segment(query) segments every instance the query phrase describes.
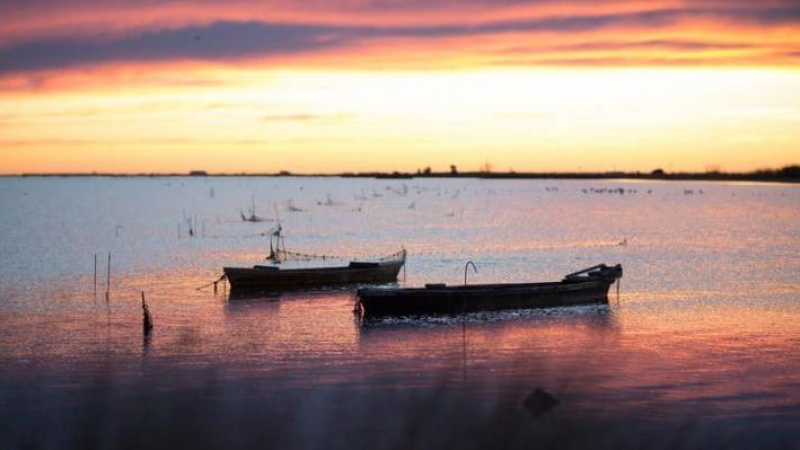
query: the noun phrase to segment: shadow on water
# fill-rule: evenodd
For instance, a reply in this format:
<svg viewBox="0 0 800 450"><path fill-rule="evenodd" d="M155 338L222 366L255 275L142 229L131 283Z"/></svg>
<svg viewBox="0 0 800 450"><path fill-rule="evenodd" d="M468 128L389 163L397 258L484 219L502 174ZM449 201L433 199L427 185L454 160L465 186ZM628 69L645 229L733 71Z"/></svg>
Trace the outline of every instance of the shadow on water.
<svg viewBox="0 0 800 450"><path fill-rule="evenodd" d="M368 449L376 448L469 449L500 448L520 449L537 448L797 448L797 436L790 424L742 422L742 418L721 418L663 412L661 416L639 414L655 401L656 392L636 392L636 400L622 398L614 382L636 374L612 366L621 360L613 348L620 331L613 306L596 306L467 314L463 317L429 317L366 321L353 330L356 340L352 355L318 356L322 363L281 370L282 359L238 361L235 356L210 363L199 363L196 358L166 358L144 341L145 360L136 367L102 361L75 366L73 361L23 370L0 367L0 394L6 407L0 409L0 448L192 448L196 449L299 448ZM277 301L266 297L227 303L229 313L255 309L254 320L272 314L272 307L328 304L331 293L288 293Z"/></svg>
<svg viewBox="0 0 800 450"><path fill-rule="evenodd" d="M256 311L262 311L264 312L280 310L281 298L279 294L274 296L255 296L247 298L241 298L234 301L225 301L224 310L226 314L250 314Z"/></svg>
<svg viewBox="0 0 800 450"><path fill-rule="evenodd" d="M330 285L309 287L300 287L273 289L268 288L248 287L241 287L231 288L227 295L227 299L232 301L252 299L287 299L299 297L310 297L334 293L355 293L359 288L366 287L374 287L374 284L334 284ZM399 283L384 283L380 286L391 287L397 287Z"/></svg>
<svg viewBox="0 0 800 450"><path fill-rule="evenodd" d="M586 181L560 181L556 192L537 181L485 181L417 179L399 196L384 188L399 187L382 180L320 178L179 180L131 179L7 179L4 237L10 263L1 266L4 298L0 335L0 448L376 449L595 448L800 448L800 386L794 349L797 344L797 190L759 187L704 185L706 194L687 196L683 185L646 183L647 195L607 195L619 182L606 181L588 198ZM286 219L305 248L316 248L323 240L362 254L403 241L415 244L409 272L412 284L460 280L459 263L480 253L492 256L493 263L480 263L482 279L511 279L530 270L531 262L543 263L541 277L559 276L576 261L619 260L631 268L622 285L633 291L619 309L612 307L476 314L452 318L422 318L354 323L351 291L270 295L240 299L195 292L197 277L242 257L260 258L250 237L213 218L221 208L259 188L308 206L333 189L335 198L358 198L365 208L313 209ZM109 302L67 295L86 272L87 255L109 249L120 255L117 279L135 293L126 298L120 285ZM173 239L174 220L185 206L211 228L208 238ZM155 327L152 336L141 340L140 287L152 287ZM209 203L205 194L211 181L220 200Z"/></svg>
<svg viewBox="0 0 800 450"><path fill-rule="evenodd" d="M334 300L355 303L355 289L351 287L335 286L316 289L264 290L255 289L233 291L224 299L225 305L225 311L231 313L250 311L256 309L279 309L282 302L303 302L311 304L318 302Z"/></svg>
<svg viewBox="0 0 800 450"><path fill-rule="evenodd" d="M396 317L370 317L358 319L357 323L362 334L368 333L373 330L390 329L423 329L441 327L472 326L487 327L493 324L501 326L505 323L523 322L528 326L533 326L558 323L565 326L578 325L612 329L618 326L613 307L606 304L556 308L520 309L497 311L486 311L472 312L461 315L427 315Z"/></svg>

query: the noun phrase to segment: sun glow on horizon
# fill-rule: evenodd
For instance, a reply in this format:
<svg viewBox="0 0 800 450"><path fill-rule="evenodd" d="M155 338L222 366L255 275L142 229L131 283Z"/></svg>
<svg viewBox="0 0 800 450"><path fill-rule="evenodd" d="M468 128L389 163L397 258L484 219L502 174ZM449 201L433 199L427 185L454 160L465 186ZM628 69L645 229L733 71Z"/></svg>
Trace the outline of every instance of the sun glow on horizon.
<svg viewBox="0 0 800 450"><path fill-rule="evenodd" d="M0 174L61 172L180 173L196 168L228 173L289 171L299 173L447 170L453 165L466 172L490 165L497 171L700 171L710 168L738 172L797 164L800 106L800 11L795 1L734 2L718 0L599 1L569 0L379 2L324 0L236 0L235 6L205 1L154 0L145 2L76 0L67 7L59 0L37 0L6 4L0 46Z"/></svg>
<svg viewBox="0 0 800 450"><path fill-rule="evenodd" d="M682 69L672 68L486 69L447 71L355 71L291 70L271 71L219 69L212 83L189 86L155 85L128 90L78 90L45 92L30 96L10 96L0 107L0 144L4 150L0 173L47 172L184 172L198 167L214 172L263 172L332 173L354 171L413 171L425 167L446 171L451 163L463 170L474 170L488 162L498 171L605 171L609 170L646 171L659 167L697 172L716 165L727 171L744 171L796 163L800 106L792 92L800 92L800 71L788 69Z"/></svg>

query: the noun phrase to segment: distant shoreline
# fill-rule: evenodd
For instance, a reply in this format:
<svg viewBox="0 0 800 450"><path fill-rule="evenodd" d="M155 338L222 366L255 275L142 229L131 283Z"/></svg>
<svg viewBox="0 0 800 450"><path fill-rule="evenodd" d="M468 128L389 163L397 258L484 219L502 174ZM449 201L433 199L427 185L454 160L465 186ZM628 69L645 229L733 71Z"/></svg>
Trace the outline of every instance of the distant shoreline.
<svg viewBox="0 0 800 450"><path fill-rule="evenodd" d="M620 179L666 181L727 181L800 183L800 165L793 165L775 170L760 170L755 172L739 173L708 172L702 173L679 172L669 173L658 170L649 173L633 172L469 172L433 172L429 171L412 173L406 172L351 172L327 174L315 173L300 174L283 171L275 173L208 173L204 171L194 171L187 173L137 173L131 174L109 173L29 173L0 175L3 178L54 177L112 177L123 178L146 177L311 177L367 178L388 179L440 178L518 179Z"/></svg>

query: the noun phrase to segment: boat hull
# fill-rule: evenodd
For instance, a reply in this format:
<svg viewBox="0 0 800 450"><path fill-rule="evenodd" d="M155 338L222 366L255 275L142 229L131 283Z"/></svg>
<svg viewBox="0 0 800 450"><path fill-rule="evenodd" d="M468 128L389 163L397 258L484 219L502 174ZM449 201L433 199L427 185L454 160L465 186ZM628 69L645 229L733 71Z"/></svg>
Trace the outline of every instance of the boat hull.
<svg viewBox="0 0 800 450"><path fill-rule="evenodd" d="M345 284L384 283L396 281L398 274L404 263L404 260L374 263L352 263L348 266L294 269L286 269L270 266L247 268L226 267L223 269L226 277L232 289L279 289L299 287L321 286Z"/></svg>
<svg viewBox="0 0 800 450"><path fill-rule="evenodd" d="M430 285L423 288L400 288L394 289L362 288L357 291L358 302L365 317L430 315L492 310L553 307L597 303L607 303L609 287L619 277L613 275L607 276L588 277L577 279L566 279L560 282L476 285L447 287L443 285Z"/></svg>

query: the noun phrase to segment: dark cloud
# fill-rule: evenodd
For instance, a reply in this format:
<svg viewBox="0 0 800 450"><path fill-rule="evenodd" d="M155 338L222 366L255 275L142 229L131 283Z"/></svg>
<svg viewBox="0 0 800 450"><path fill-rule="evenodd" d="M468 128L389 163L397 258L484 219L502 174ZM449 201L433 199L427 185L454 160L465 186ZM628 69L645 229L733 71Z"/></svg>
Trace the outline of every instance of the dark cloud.
<svg viewBox="0 0 800 450"><path fill-rule="evenodd" d="M98 42L82 41L49 40L27 43L0 50L0 72L61 68L104 62L135 61L193 60L222 60L261 55L293 53L310 49L320 49L341 44L334 28L322 27L267 24L253 22L243 23L229 23L215 23L205 27L192 27L146 34L112 41L106 41L98 38Z"/></svg>
<svg viewBox="0 0 800 450"><path fill-rule="evenodd" d="M712 19L767 26L800 24L800 5L775 8L761 7L662 9L642 12L577 16L565 16L501 21L472 25L407 26L354 26L286 24L258 22L219 22L208 25L146 33L113 39L99 37L94 40L45 39L16 44L0 50L0 73L6 73L65 68L102 63L183 60L216 61L234 61L247 58L299 54L348 47L361 42L384 38L428 39L453 38L469 36L479 37L512 32L543 32L573 34L604 29L627 28L646 30L672 26L683 20ZM646 48L653 47L669 48L676 51L690 51L721 47L725 45L692 41L650 40L639 38L629 43L609 43L609 49L621 46ZM603 44L584 44L584 51ZM379 2L389 8L397 2ZM748 44L739 44L740 49Z"/></svg>

